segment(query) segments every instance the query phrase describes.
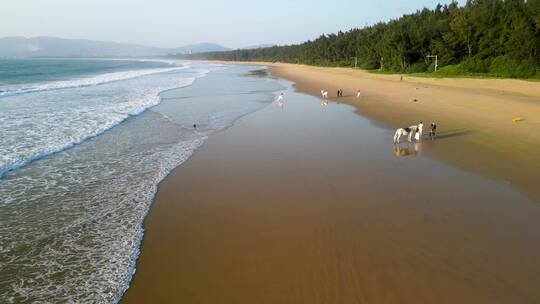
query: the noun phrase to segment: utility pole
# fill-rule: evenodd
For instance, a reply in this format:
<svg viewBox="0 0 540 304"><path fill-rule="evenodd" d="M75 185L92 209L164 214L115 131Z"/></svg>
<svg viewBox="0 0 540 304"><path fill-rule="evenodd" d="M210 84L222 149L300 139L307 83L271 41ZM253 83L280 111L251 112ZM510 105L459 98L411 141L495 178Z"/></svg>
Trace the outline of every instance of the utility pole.
<svg viewBox="0 0 540 304"><path fill-rule="evenodd" d="M357 57L351 57L349 58L352 59L354 58L355 62L354 68L356 69L357 67Z"/></svg>
<svg viewBox="0 0 540 304"><path fill-rule="evenodd" d="M425 57L430 58L435 58L435 63L434 70L436 73L438 66L438 56L436 55L428 55Z"/></svg>

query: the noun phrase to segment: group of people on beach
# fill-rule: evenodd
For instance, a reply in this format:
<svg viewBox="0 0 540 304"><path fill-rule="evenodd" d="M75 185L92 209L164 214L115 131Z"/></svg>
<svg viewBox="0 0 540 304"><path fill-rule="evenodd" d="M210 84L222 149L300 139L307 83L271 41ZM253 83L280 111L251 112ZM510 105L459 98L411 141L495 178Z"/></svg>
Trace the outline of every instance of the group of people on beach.
<svg viewBox="0 0 540 304"><path fill-rule="evenodd" d="M416 141L420 141L423 131L423 122L421 122L417 125L397 129L394 138L394 143L399 144L400 137L407 134L410 143L413 136ZM429 136L432 140L436 137L437 126L435 122L432 122L430 126ZM321 90L321 97L322 95L321 105L325 106L328 105L327 99L328 97L328 92L324 90ZM277 104L282 108L284 104L284 95L282 92L276 99ZM337 93L337 97L343 97L343 90L338 88ZM357 92L356 97L358 98L362 96L360 88ZM195 124L193 128L196 128Z"/></svg>

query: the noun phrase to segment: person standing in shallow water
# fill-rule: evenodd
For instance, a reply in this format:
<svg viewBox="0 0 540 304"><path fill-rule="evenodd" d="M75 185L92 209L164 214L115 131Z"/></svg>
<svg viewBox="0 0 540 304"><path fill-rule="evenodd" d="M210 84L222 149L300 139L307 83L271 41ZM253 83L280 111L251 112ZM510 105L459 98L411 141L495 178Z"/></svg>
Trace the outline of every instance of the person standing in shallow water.
<svg viewBox="0 0 540 304"><path fill-rule="evenodd" d="M436 134L436 132L437 126L435 122L432 122L431 127L430 125L430 130L429 135L432 140L435 138Z"/></svg>

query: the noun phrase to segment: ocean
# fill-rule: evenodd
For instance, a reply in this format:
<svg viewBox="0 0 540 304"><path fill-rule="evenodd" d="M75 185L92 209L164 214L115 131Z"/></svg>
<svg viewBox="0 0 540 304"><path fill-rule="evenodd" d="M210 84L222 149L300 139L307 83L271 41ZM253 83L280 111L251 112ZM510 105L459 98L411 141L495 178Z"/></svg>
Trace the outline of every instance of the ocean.
<svg viewBox="0 0 540 304"><path fill-rule="evenodd" d="M9 59L0 62L0 303L92 302L97 303L117 303L128 286L134 271L143 234L143 220L148 212L159 182L173 169L183 163L212 134L230 127L238 118L264 107L273 101L276 93L283 88L275 79L249 74L256 66L226 66L217 64L179 61L84 59Z"/></svg>

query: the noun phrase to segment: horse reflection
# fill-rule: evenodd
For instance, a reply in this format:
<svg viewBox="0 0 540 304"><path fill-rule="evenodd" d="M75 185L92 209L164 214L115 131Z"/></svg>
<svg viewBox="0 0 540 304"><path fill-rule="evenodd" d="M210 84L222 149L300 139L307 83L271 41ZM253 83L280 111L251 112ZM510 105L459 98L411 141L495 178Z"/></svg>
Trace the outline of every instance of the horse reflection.
<svg viewBox="0 0 540 304"><path fill-rule="evenodd" d="M407 143L403 146L399 144L394 144L393 146L394 150L394 154L398 157L415 156L418 154L421 148L421 143L417 142L413 143Z"/></svg>

